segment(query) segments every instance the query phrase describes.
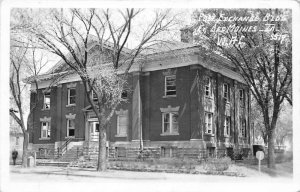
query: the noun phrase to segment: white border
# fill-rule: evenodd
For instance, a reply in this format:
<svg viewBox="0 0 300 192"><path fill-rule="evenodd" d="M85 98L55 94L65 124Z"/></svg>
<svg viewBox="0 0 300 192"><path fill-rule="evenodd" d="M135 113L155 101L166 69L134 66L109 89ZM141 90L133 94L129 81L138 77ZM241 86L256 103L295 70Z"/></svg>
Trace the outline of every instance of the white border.
<svg viewBox="0 0 300 192"><path fill-rule="evenodd" d="M17 184L9 181L8 162L8 149L9 141L8 137L9 133L7 127L9 127L8 121L9 117L8 110L9 107L8 92L9 60L9 12L12 7L70 7L99 7L103 6L108 7L117 7L121 8L130 7L166 8L170 7L175 8L195 8L195 7L210 8L277 8L276 7L293 9L293 80L294 104L293 117L294 137L297 138L300 134L300 124L299 120L300 112L298 96L300 92L299 84L300 80L299 65L300 58L299 49L299 23L300 18L299 9L299 2L290 0L280 1L276 0L270 1L266 0L262 1L238 1L218 1L214 0L208 1L177 1L173 0L165 1L96 1L81 1L77 0L61 1L5 1L1 2L1 61L0 67L1 97L0 101L1 111L1 142L0 149L1 159L0 168L1 172L0 183L0 191L14 191L18 190L25 191L60 191L64 190L81 191L86 190L88 185L88 191L95 190L103 190L114 191L119 190L126 191L130 189L129 191L153 191L153 183L142 183L137 181L136 183L121 183L117 185L109 183L94 183L90 184L78 183L72 183L72 186L66 183L61 183L54 185L50 185L47 183L21 183ZM300 179L299 174L300 170L299 159L299 139L294 139L294 172L296 172L293 183L288 183L274 182L270 181L266 182L262 181L258 183L216 183L204 185L196 181L192 181L188 183L170 183L166 181L157 184L154 191L227 191L226 189L233 191L288 191L296 191L300 189L299 184Z"/></svg>

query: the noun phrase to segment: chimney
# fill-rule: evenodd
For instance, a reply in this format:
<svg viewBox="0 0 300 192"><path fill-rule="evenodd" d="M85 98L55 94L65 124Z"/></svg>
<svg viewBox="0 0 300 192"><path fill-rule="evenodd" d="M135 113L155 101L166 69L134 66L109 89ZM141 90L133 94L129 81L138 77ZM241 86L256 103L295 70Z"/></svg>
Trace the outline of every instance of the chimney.
<svg viewBox="0 0 300 192"><path fill-rule="evenodd" d="M186 27L181 29L180 28L181 34L181 42L188 43L192 44L193 42L193 31L192 27Z"/></svg>

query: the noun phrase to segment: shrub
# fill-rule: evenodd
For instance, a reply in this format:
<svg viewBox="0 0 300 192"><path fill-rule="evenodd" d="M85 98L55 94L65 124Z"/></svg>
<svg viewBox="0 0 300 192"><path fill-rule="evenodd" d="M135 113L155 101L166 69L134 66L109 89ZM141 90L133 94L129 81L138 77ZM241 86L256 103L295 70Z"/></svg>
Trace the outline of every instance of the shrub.
<svg viewBox="0 0 300 192"><path fill-rule="evenodd" d="M208 158L204 164L203 166L206 171L224 171L228 169L230 164L231 164L231 159L228 157L224 157L222 158Z"/></svg>

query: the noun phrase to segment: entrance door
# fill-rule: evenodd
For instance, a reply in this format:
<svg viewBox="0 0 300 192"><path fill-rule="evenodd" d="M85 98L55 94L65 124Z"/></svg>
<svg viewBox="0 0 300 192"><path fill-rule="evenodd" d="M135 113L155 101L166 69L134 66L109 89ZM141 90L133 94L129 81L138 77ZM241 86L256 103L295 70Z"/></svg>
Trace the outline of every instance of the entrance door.
<svg viewBox="0 0 300 192"><path fill-rule="evenodd" d="M99 139L99 123L95 121L91 121L93 122L89 122L90 136L90 141L98 141Z"/></svg>

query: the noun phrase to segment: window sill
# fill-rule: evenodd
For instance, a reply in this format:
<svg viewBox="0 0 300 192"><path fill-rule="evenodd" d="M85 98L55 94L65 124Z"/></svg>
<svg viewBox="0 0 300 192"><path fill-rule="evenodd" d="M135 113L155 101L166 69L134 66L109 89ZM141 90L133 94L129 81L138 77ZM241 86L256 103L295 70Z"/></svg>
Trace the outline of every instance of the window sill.
<svg viewBox="0 0 300 192"><path fill-rule="evenodd" d="M66 107L69 107L76 106L76 104L70 104L66 105Z"/></svg>
<svg viewBox="0 0 300 192"><path fill-rule="evenodd" d="M161 133L160 136L174 136L179 135L179 133Z"/></svg>
<svg viewBox="0 0 300 192"><path fill-rule="evenodd" d="M50 140L50 138L39 138L39 140Z"/></svg>
<svg viewBox="0 0 300 192"><path fill-rule="evenodd" d="M115 135L115 137L127 137L127 135Z"/></svg>
<svg viewBox="0 0 300 192"><path fill-rule="evenodd" d="M204 133L204 135L211 136L211 137L216 136L214 134L210 133Z"/></svg>
<svg viewBox="0 0 300 192"><path fill-rule="evenodd" d="M50 111L50 108L42 108L42 111Z"/></svg>
<svg viewBox="0 0 300 192"><path fill-rule="evenodd" d="M231 136L228 135L224 135L224 138L229 138Z"/></svg>
<svg viewBox="0 0 300 192"><path fill-rule="evenodd" d="M71 138L75 138L75 136L66 136L65 139Z"/></svg>
<svg viewBox="0 0 300 192"><path fill-rule="evenodd" d="M175 95L165 95L161 98L175 98L177 96Z"/></svg>

